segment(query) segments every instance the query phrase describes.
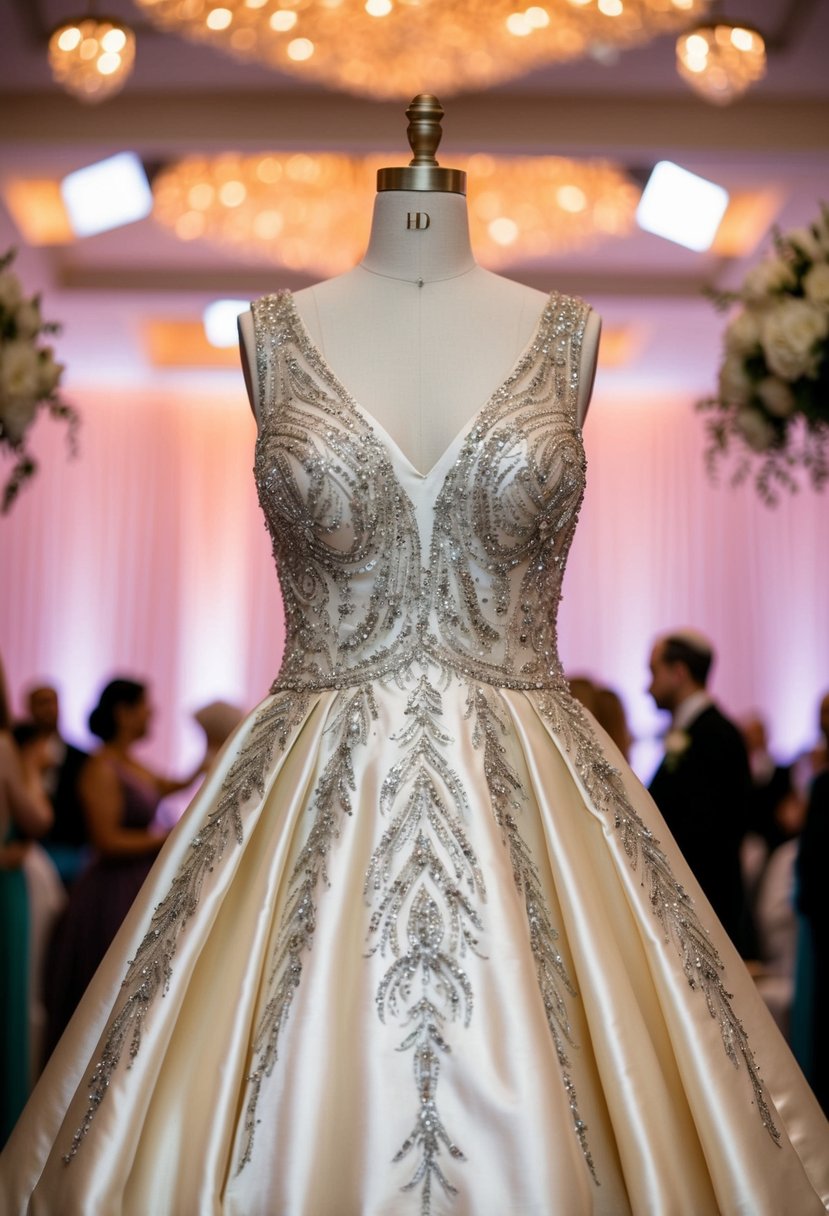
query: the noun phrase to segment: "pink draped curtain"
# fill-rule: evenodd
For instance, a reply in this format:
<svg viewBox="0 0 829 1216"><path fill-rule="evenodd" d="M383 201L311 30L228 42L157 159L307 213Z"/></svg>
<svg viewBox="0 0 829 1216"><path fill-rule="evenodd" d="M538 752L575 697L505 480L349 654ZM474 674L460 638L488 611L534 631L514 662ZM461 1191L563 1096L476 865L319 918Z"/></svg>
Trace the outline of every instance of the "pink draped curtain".
<svg viewBox="0 0 829 1216"><path fill-rule="evenodd" d="M0 644L16 711L22 711L22 690L34 679L53 679L61 690L65 732L84 742L86 717L101 684L115 672L148 678L158 712L145 754L164 769L185 767L199 752L200 733L189 718L193 710L217 697L250 707L265 694L278 668L284 630L278 589L251 475L254 424L242 392L234 385L221 392L74 389L71 396L83 413L80 457L66 461L61 428L41 422L34 446L43 468L0 527ZM773 743L784 758L815 741L817 698L829 685L829 495L801 494L768 511L746 487L738 491L710 486L702 466L702 427L688 400L650 395L625 399L600 386L586 426L590 483L569 568L560 618L561 653L568 671L591 673L621 692L641 745L634 758L643 774L652 766L659 719L645 693L647 656L652 636L666 626L695 625L713 638L720 653L712 687L716 696L733 714L762 709L770 723Z"/></svg>

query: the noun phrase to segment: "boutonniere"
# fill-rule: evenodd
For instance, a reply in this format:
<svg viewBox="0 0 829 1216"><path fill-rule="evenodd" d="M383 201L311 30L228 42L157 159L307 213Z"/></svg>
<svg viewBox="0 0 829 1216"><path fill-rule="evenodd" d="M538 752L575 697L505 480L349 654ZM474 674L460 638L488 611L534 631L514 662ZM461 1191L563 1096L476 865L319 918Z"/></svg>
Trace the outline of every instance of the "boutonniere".
<svg viewBox="0 0 829 1216"><path fill-rule="evenodd" d="M687 732L673 728L666 736L664 741L665 753L664 764L668 771L675 771L691 744L691 737Z"/></svg>

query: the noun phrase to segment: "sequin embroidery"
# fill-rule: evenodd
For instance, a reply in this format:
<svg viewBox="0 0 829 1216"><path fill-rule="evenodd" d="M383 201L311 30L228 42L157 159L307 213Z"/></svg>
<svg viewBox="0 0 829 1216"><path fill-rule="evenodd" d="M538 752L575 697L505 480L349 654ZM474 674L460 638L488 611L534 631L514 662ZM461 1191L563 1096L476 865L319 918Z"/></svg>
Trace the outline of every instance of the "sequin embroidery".
<svg viewBox="0 0 829 1216"><path fill-rule="evenodd" d="M441 1061L452 1054L442 1025L460 1019L468 1026L473 1012L473 988L461 963L468 949L477 953L478 935L484 928L474 902L486 900L483 877L461 821L470 814L463 786L441 752L452 741L438 723L443 710L440 693L425 675L420 676L406 706L407 725L392 739L402 747L402 755L382 782L380 801L381 814L393 816L372 856L365 883L365 895L374 906L369 929L372 952L391 959L377 990L376 1003L381 1022L393 1016L407 1031L398 1051L411 1051L417 1096L414 1126L393 1158L398 1163L414 1151L417 1156L414 1172L402 1190L420 1189L421 1216L430 1216L433 1181L438 1183L448 1197L458 1193L438 1160L444 1148L454 1160L466 1160L463 1152L448 1134L436 1100Z"/></svg>
<svg viewBox="0 0 829 1216"><path fill-rule="evenodd" d="M556 738L560 740L571 759L593 805L611 818L631 866L640 873L654 915L662 927L665 941L675 947L690 988L702 991L711 1017L718 1021L725 1053L736 1069L743 1063L749 1079L760 1118L773 1141L779 1145L781 1137L771 1112L771 1101L744 1029L731 1004L731 996L723 982L724 965L696 913L691 898L675 878L665 854L628 799L619 771L605 758L580 704L565 690L538 695L534 701Z"/></svg>
<svg viewBox="0 0 829 1216"><path fill-rule="evenodd" d="M312 825L291 873L271 968L267 980L264 1009L257 1026L253 1042L253 1069L248 1078L249 1094L246 1107L243 1146L237 1168L239 1173L251 1158L257 1121L256 1112L263 1079L272 1073L278 1054L279 1039L302 975L304 954L310 949L316 926L316 892L321 882L328 885L326 862L334 840L339 836L342 814L352 814L351 796L355 789L352 753L356 746L367 744L371 720L378 716L371 688L365 687L342 699L327 730L336 735L337 742L318 782L311 803Z"/></svg>
<svg viewBox="0 0 829 1216"><path fill-rule="evenodd" d="M588 311L583 302L552 294L525 353L468 427L434 489L431 533L421 535L413 504L396 473L395 454L336 377L306 333L289 293L278 293L253 305L261 420L255 455L255 479L279 572L286 622L285 656L278 678L224 784L130 965L90 1083L89 1108L64 1160L73 1160L127 1048L134 1059L151 1006L172 979L176 943L198 904L205 877L224 858L229 842L244 843L247 803L263 796L276 755L294 739L318 691L338 690L327 731L333 746L309 804L306 834L284 894L247 1076L238 1170L252 1158L260 1089L273 1069L315 929L327 862L352 808L355 748L364 745L376 710L371 688L381 681L406 695L406 723L393 739L396 757L383 782L378 807L360 806L359 814L380 814L385 824L366 874L369 955L383 972L375 996L379 1018L405 1027L399 1051L411 1054L417 1114L393 1161L414 1163L405 1189L419 1192L421 1216L429 1214L436 1186L451 1200L458 1180L443 1162L462 1163L465 1154L443 1122L437 1089L442 1066L451 1085L451 1027L467 1024L474 1011L468 952L484 954L484 880L465 825L476 811L448 758L452 742L443 725L442 690L458 681L468 694L469 726L526 918L537 979L579 1143L593 1180L596 1176L567 1055L573 1043L567 1004L579 999L565 967L533 857L519 830L521 789L500 742L506 726L497 689L524 690L574 768L589 804L608 818L692 989L701 990L732 1064L747 1069L757 1110L772 1139L779 1140L768 1093L723 982L721 961L663 853L635 812L580 708L567 693L557 652L556 609L585 484L585 460L576 411L582 342Z"/></svg>
<svg viewBox="0 0 829 1216"><path fill-rule="evenodd" d="M282 693L263 705L253 725L250 736L224 780L218 802L190 843L190 850L173 881L167 895L155 908L148 930L128 968L98 1062L88 1080L90 1104L63 1160L68 1165L76 1154L106 1096L113 1075L129 1042L130 1065L139 1052L145 1019L158 996L168 990L172 977L172 965L178 941L199 902L205 879L224 858L229 841L241 846L244 838L244 806L264 794L266 773L275 752L283 753L308 712L309 696L301 693Z"/></svg>
<svg viewBox="0 0 829 1216"><path fill-rule="evenodd" d="M476 687L470 690L467 706L467 717L474 719L473 744L483 750L485 774L494 814L510 856L516 889L523 898L538 983L572 1115L574 1128L592 1178L598 1184L598 1178L587 1138L587 1127L581 1116L565 1044L573 1044L566 999L577 995L556 943L559 935L554 928L532 856L521 835L515 816L525 796L517 776L507 760L500 736L506 736L508 728L497 707L495 696L486 688Z"/></svg>

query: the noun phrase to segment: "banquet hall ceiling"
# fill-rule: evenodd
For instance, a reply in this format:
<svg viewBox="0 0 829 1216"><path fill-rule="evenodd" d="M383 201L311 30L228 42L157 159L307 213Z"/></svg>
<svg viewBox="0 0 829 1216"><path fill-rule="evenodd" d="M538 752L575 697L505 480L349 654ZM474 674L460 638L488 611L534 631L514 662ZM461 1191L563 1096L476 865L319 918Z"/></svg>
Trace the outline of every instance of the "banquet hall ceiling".
<svg viewBox="0 0 829 1216"><path fill-rule="evenodd" d="M728 108L713 107L693 96L675 74L671 36L605 62L589 60L548 68L484 94L442 98L446 111L441 161L472 151L614 157L642 180L657 159L669 158L739 194L761 194L766 221L790 227L813 219L819 199L829 200L829 0L761 0L735 9L760 27L771 44L767 77L742 101ZM44 38L51 27L85 8L68 0L0 0L0 186L15 177L56 177L118 151L135 150L150 167L192 152L334 149L359 153L406 149L403 105L342 96L153 29L130 0L110 0L106 11L131 23L139 35L136 69L122 94L97 106L82 106L51 83ZM280 285L299 287L309 280L201 243L178 241L149 220L70 244L22 251L18 262L28 285L44 290L45 312L66 322L60 350L74 380L159 380L165 374L150 366L145 340L146 324L159 319L197 320L205 303L221 294L245 299ZM694 253L644 233L504 271L543 290L555 286L587 296L603 313L609 332L628 334L627 360L604 375L622 391L650 384L703 390L713 382L721 321L700 294L705 286L732 287L768 243L763 230L741 257ZM10 216L0 201L0 249L22 242Z"/></svg>

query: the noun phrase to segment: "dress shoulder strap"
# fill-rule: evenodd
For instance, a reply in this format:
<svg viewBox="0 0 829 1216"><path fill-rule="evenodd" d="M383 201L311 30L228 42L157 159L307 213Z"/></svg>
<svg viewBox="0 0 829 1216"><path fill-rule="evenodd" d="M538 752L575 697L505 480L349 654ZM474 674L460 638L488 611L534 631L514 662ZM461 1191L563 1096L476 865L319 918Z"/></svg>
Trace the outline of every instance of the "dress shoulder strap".
<svg viewBox="0 0 829 1216"><path fill-rule="evenodd" d="M550 295L547 312L548 319L546 332L551 339L550 357L563 366L566 386L564 405L569 416L577 426L579 415L578 406L584 354L583 344L587 322L592 307L580 298L553 291Z"/></svg>
<svg viewBox="0 0 829 1216"><path fill-rule="evenodd" d="M251 311L253 319L257 381L256 387L259 405L258 412L261 423L270 416L278 400L279 374L279 351L284 342L290 319L290 292L285 289L262 297L252 302Z"/></svg>

